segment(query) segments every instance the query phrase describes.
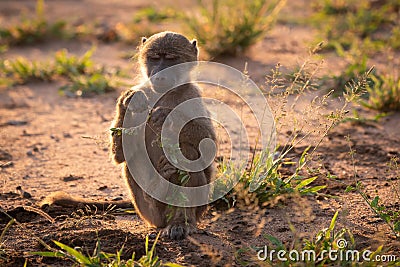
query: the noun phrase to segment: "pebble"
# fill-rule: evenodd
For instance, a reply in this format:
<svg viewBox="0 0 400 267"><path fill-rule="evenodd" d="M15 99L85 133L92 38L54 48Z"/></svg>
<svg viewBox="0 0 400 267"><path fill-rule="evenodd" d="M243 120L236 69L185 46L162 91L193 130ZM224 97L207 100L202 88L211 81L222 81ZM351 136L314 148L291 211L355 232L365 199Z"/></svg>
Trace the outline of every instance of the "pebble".
<svg viewBox="0 0 400 267"><path fill-rule="evenodd" d="M76 176L71 174L68 176L66 176L61 179L62 181L67 182L79 180L84 178L80 176Z"/></svg>
<svg viewBox="0 0 400 267"><path fill-rule="evenodd" d="M19 120L10 120L6 122L7 125L14 126L19 126L28 124L28 122L27 121Z"/></svg>
<svg viewBox="0 0 400 267"><path fill-rule="evenodd" d="M150 240L154 240L157 236L158 235L154 233L150 233L152 234L149 234L149 238Z"/></svg>
<svg viewBox="0 0 400 267"><path fill-rule="evenodd" d="M6 168L14 166L14 163L10 161L9 162L1 163L0 164L0 168Z"/></svg>
<svg viewBox="0 0 400 267"><path fill-rule="evenodd" d="M51 133L50 138L56 141L57 142L59 142L59 138L56 136L52 134Z"/></svg>
<svg viewBox="0 0 400 267"><path fill-rule="evenodd" d="M16 189L23 198L28 199L32 198L32 195L28 192L24 191L21 186L17 186Z"/></svg>

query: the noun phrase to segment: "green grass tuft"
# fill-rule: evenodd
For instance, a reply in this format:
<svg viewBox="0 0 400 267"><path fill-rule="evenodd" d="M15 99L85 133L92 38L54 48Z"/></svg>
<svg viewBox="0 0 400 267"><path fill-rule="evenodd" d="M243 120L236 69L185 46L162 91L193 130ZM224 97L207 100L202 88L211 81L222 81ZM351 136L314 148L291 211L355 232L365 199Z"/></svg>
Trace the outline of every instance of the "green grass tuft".
<svg viewBox="0 0 400 267"><path fill-rule="evenodd" d="M371 82L366 88L368 95L368 100L360 102L363 105L369 108L385 112L394 111L400 111L400 77L391 74L381 75L375 74L371 75Z"/></svg>
<svg viewBox="0 0 400 267"><path fill-rule="evenodd" d="M196 37L201 45L208 54L212 56L225 55L235 55L246 50L257 41L261 39L271 29L275 22L280 11L286 3L286 0L276 0L270 1L266 0L236 1L230 0L216 1L218 0L206 1L198 0L198 7L199 11L196 14L188 13L182 16L192 35Z"/></svg>
<svg viewBox="0 0 400 267"><path fill-rule="evenodd" d="M58 51L51 62L30 61L22 57L14 60L8 60L0 61L0 87L8 87L19 84L25 84L34 81L45 81L66 80L69 82L60 88L60 92L67 95L84 96L108 92L114 90L118 86L122 84L117 78L122 75L120 71L110 71L101 66L97 66L91 58L95 48L93 48L80 57L73 55L69 55L66 50Z"/></svg>
<svg viewBox="0 0 400 267"><path fill-rule="evenodd" d="M34 18L29 19L25 18L21 20L20 24L9 26L11 27L0 28L0 45L23 45L36 43L44 40L50 38L58 38L67 36L66 27L66 23L63 21L58 21L52 24L47 21L44 14L44 0L37 0L36 7L36 14Z"/></svg>
<svg viewBox="0 0 400 267"><path fill-rule="evenodd" d="M400 36L399 31L400 23L398 11L400 7L398 1L389 0L379 1L360 0L343 1L331 0L325 0L323 1L314 1L315 14L311 19L311 23L320 30L320 38L328 40L328 47L336 50L340 49L349 50L355 45L360 45L364 46L364 51L367 53L378 51L387 45L395 49L400 49Z"/></svg>
<svg viewBox="0 0 400 267"><path fill-rule="evenodd" d="M135 267L133 266L152 267L166 266L175 267L180 267L181 265L170 263L164 263L154 254L156 253L155 248L160 234L159 233L150 249L149 244L149 237L146 235L145 246L145 253L147 253L137 260L135 260L135 252L129 260L125 260L121 258L124 246L115 253L109 253L102 251L100 240L97 240L95 248L92 255L85 255L80 249L71 247L57 241L52 241L61 249L47 252L31 252L31 254L46 257L54 257L71 261L79 266L86 267L95 267L93 266L102 267L110 266L117 267Z"/></svg>

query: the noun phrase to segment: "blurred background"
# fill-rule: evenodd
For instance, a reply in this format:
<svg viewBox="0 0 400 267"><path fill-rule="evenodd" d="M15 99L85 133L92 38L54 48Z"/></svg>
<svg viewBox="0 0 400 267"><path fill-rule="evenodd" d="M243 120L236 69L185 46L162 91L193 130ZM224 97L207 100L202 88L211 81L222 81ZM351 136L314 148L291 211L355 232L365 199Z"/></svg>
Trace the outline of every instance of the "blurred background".
<svg viewBox="0 0 400 267"><path fill-rule="evenodd" d="M234 170L234 175L240 175L240 182L222 199L212 204L200 227L206 231L180 243L160 240L157 251L162 260L197 266L237 266L247 260L254 266L259 266L255 249L266 244L275 249L312 249L318 252L337 247L337 241L345 237L349 248L372 249L373 256L384 253L400 255L399 237L400 233L400 127L400 2L396 0L252 0L246 1L224 0L134 0L0 0L0 212L0 260L13 266L53 264L64 267L66 257L78 264L71 251L82 258L94 251L92 259L99 262L105 260L96 241L101 239L101 250L114 253L126 244L123 259L128 261L134 253L146 263L157 262L144 248L145 238L152 231L132 211L68 210L54 209L47 214L37 209L39 201L50 193L61 190L88 199L115 200L128 199L129 195L119 170L109 159L110 126L114 116L116 100L122 91L138 83L141 79L136 61L137 48L142 38L164 30L176 31L198 40L200 59L224 63L237 69L254 81L267 99L275 119L278 140L275 153L264 160L259 156L258 129L250 110L245 108L239 96L219 90L204 91L205 96L215 97L236 108L249 131L252 158L246 170ZM218 127L219 148L217 177L224 175L229 168L230 139L222 127ZM52 244L53 251L60 251L51 241L55 239L76 249L53 255L61 259L47 259L29 253L33 251L52 250L42 244ZM326 259L309 263L313 266L351 266L351 262L334 262ZM262 184L256 191L248 190L254 182ZM118 258L115 254L107 254L111 267L111 261ZM280 263L284 266L299 264L293 261Z"/></svg>
<svg viewBox="0 0 400 267"><path fill-rule="evenodd" d="M288 76L294 76L300 69L304 80L313 71L301 67L301 61L311 53L317 61L322 58L326 62L315 76L320 78L315 86L319 89L333 88L340 93L348 82L360 76L375 66L370 76L366 105L377 110L399 110L398 100L400 34L399 3L394 0L377 0L347 1L335 0L313 1L258 0L244 1L223 0L173 1L87 1L2 0L0 4L0 70L0 86L5 87L25 82L31 78L44 79L55 79L62 70L35 76L41 62L57 57L67 57L67 53L80 55L91 50L97 64L113 68L113 76L132 76L137 70L126 60L132 57L141 37L165 30L177 31L198 40L201 50L201 59L219 61L243 70L246 62L250 74L256 82L263 83L265 74L279 62ZM30 75L21 73L13 66L15 60L26 63L38 60L36 68ZM77 80L72 73L62 73L70 80ZM93 76L93 72L89 77L81 77L81 84ZM78 85L71 85L69 89L73 94ZM112 78L106 81L112 88ZM98 88L102 91L107 88Z"/></svg>

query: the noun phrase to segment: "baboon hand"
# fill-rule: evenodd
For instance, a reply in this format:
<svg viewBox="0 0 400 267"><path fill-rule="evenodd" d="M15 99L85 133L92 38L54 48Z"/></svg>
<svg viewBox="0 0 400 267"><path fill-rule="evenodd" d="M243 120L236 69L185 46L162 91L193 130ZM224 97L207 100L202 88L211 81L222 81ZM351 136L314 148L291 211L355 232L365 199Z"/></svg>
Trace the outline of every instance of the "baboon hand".
<svg viewBox="0 0 400 267"><path fill-rule="evenodd" d="M170 112L171 112L171 109L169 108L162 107L158 107L154 109L153 109L150 115L149 119L149 123L153 129L161 130L165 120Z"/></svg>
<svg viewBox="0 0 400 267"><path fill-rule="evenodd" d="M157 168L159 173L162 177L167 178L171 177L173 174L177 173L177 168L170 163L168 159L164 156L162 156L159 161L157 165Z"/></svg>
<svg viewBox="0 0 400 267"><path fill-rule="evenodd" d="M145 94L141 91L128 90L125 94L123 98L122 104L125 109L131 111L135 113L141 113L147 110L149 105L148 99L147 98Z"/></svg>

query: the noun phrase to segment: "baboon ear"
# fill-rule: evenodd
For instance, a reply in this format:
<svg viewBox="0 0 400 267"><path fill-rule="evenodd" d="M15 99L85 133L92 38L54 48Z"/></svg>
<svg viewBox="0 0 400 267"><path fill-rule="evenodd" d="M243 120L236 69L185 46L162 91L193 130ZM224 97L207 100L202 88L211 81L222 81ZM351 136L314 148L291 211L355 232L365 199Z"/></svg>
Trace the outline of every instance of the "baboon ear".
<svg viewBox="0 0 400 267"><path fill-rule="evenodd" d="M195 50L198 57L198 53L197 40L195 39L194 38L191 42L191 43Z"/></svg>
<svg viewBox="0 0 400 267"><path fill-rule="evenodd" d="M194 47L197 48L197 40L195 39L194 38L191 42Z"/></svg>
<svg viewBox="0 0 400 267"><path fill-rule="evenodd" d="M142 37L141 41L142 43L142 44L146 42L147 40L147 38L146 37Z"/></svg>

